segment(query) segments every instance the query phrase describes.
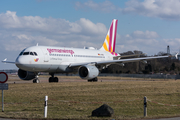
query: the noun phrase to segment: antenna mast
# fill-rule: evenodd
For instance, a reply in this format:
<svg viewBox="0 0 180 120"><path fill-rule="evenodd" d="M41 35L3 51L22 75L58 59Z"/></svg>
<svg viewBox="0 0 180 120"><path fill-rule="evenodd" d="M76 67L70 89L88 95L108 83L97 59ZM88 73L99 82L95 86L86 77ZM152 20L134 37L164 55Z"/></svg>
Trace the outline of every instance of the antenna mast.
<svg viewBox="0 0 180 120"><path fill-rule="evenodd" d="M167 49L167 53L169 56L170 52L170 48L168 44Z"/></svg>

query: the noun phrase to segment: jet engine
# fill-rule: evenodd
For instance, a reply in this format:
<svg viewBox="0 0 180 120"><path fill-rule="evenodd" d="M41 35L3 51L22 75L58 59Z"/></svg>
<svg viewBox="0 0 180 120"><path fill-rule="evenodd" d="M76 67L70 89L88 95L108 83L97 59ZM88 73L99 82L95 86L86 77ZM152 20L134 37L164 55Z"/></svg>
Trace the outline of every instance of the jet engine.
<svg viewBox="0 0 180 120"><path fill-rule="evenodd" d="M78 71L79 72L79 76L83 79L92 79L98 76L99 72L98 68L96 66L84 65L86 66L81 66Z"/></svg>
<svg viewBox="0 0 180 120"><path fill-rule="evenodd" d="M18 75L20 79L25 80L31 80L35 78L36 76L37 75L33 72L25 71L21 69L18 70Z"/></svg>

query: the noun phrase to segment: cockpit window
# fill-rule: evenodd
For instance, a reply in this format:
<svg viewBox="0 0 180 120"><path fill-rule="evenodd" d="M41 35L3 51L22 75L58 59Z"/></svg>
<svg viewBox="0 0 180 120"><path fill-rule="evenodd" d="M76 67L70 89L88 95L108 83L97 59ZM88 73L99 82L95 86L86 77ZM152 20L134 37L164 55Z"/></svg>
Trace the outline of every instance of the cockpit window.
<svg viewBox="0 0 180 120"><path fill-rule="evenodd" d="M34 55L33 52L30 52L30 55Z"/></svg>
<svg viewBox="0 0 180 120"><path fill-rule="evenodd" d="M29 52L24 52L23 55L29 55Z"/></svg>
<svg viewBox="0 0 180 120"><path fill-rule="evenodd" d="M37 54L38 53L34 52L34 55L37 56Z"/></svg>
<svg viewBox="0 0 180 120"><path fill-rule="evenodd" d="M24 52L24 50L18 55L22 56L20 55L26 55L37 56L37 53L35 52Z"/></svg>
<svg viewBox="0 0 180 120"><path fill-rule="evenodd" d="M24 53L22 52L18 55L22 55Z"/></svg>

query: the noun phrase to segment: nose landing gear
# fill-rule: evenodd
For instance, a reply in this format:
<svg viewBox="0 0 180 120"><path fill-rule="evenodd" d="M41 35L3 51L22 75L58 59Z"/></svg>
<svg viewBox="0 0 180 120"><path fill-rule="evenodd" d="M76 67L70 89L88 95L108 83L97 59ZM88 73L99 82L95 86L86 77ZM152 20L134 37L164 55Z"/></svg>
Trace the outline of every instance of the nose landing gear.
<svg viewBox="0 0 180 120"><path fill-rule="evenodd" d="M36 75L35 80L34 78L33 83L40 83L40 82L38 78L40 76Z"/></svg>

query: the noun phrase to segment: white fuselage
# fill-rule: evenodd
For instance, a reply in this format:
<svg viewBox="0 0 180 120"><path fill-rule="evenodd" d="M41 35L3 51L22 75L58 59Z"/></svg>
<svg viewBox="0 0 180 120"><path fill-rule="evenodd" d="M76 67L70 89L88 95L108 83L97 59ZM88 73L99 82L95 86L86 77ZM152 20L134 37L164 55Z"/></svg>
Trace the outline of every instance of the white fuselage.
<svg viewBox="0 0 180 120"><path fill-rule="evenodd" d="M61 47L41 46L32 46L34 47L30 47L23 50L21 54L17 57L16 62L15 62L17 67L21 69L26 71L41 72L72 72L71 69L68 69L68 65L69 66L72 64L79 63L84 64L82 63L92 62L105 61L109 60L113 60L114 54L113 56L110 52L93 49L85 49L71 48Z"/></svg>

